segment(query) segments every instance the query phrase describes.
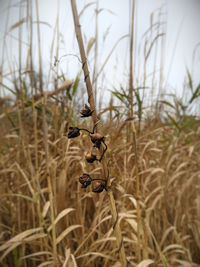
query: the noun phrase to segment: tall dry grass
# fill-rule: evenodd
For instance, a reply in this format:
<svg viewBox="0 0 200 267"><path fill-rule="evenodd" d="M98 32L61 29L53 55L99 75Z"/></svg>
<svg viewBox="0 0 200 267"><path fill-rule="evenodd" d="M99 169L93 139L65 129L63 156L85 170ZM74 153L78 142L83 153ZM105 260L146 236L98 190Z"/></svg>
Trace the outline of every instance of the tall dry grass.
<svg viewBox="0 0 200 267"><path fill-rule="evenodd" d="M89 172L94 177L101 177L101 172L97 162L94 168L84 161L84 154L89 148L90 142L87 136L83 134L75 140L67 139L63 121L59 126L59 137L54 139L55 128L52 124L54 112L48 123L49 165L49 174L52 186L49 188L46 166L45 150L43 144L44 133L39 129L38 134L38 170L36 170L35 143L33 132L33 124L30 124L30 118L25 113L24 128L24 137L26 141L23 147L19 134L15 130L20 127L16 117L16 128L8 126L5 134L1 139L1 206L1 266L52 266L56 256L56 266L114 266L120 265L113 232L113 225L109 207L109 199L106 192L97 196L88 190L81 189L77 179L82 173ZM137 265L136 252L138 248L138 224L136 208L138 200L141 208L140 231L140 258L144 265L159 266L198 266L200 245L199 234L199 186L200 144L199 140L200 128L175 136L175 127L161 124L155 125L151 122L146 124L137 142L139 166L139 174L134 163L135 155L131 143L126 143L126 132L122 131L117 139L117 124L115 130L109 128L109 122L105 130L107 134L106 141L109 147L106 157L109 162L110 176L112 183L112 188L117 204L118 218L122 232L127 259L133 267ZM141 180L140 185L141 197L137 199L137 174ZM38 125L42 120L42 112L37 117ZM58 117L62 118L62 112L59 107ZM55 215L53 222L51 215L53 208ZM54 227L55 236L51 235Z"/></svg>

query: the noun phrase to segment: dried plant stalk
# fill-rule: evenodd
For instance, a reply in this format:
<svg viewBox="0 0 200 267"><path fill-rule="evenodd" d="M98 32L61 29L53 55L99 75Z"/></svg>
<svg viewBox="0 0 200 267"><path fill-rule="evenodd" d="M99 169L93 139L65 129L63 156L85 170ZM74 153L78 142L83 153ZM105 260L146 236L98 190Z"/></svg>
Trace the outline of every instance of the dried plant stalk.
<svg viewBox="0 0 200 267"><path fill-rule="evenodd" d="M135 154L135 158L136 174L136 204L137 222L137 236L138 242L136 254L138 263L141 261L141 242L140 238L141 232L141 218L140 201L139 203L140 197L140 185L139 172L139 168L138 164L139 164L138 160L137 145L136 136L136 132L134 120L133 119L132 123L133 145L133 146Z"/></svg>
<svg viewBox="0 0 200 267"><path fill-rule="evenodd" d="M133 118L133 50L134 32L134 19L135 5L135 1L132 2L132 7L131 18L130 23L131 21L130 34L130 63L129 61L130 67L129 65L130 69L129 84L129 117Z"/></svg>
<svg viewBox="0 0 200 267"><path fill-rule="evenodd" d="M136 204L137 224L137 243L138 241L136 252L137 261L139 264L142 258L146 259L148 258L147 241L148 237L147 236L147 230L143 219L141 215L140 198L141 200L141 179L139 163L137 147L136 130L134 120L132 122L132 137L133 147L135 155L136 178Z"/></svg>
<svg viewBox="0 0 200 267"><path fill-rule="evenodd" d="M92 117L94 125L98 122L98 121L95 104L94 99L91 82L89 74L87 60L83 43L82 35L80 26L79 21L76 4L75 0L71 0L72 12L73 14L75 30L78 43L82 62L82 66L84 73L88 96L88 101L90 105L91 110L93 110ZM113 219L114 225L114 229L120 256L121 266L126 267L127 263L123 241L122 234L118 220L118 218L116 206L115 201L112 190L111 189L111 185L109 177L107 179L108 194L110 202L111 211ZM107 173L107 164L104 158L103 157L102 163L103 167L104 176L106 179ZM97 132L101 131L100 130L100 124L98 124L96 128ZM102 145L100 149L102 150Z"/></svg>
<svg viewBox="0 0 200 267"><path fill-rule="evenodd" d="M71 3L74 21L76 35L79 47L82 62L82 66L84 73L86 86L87 88L88 97L88 101L90 105L91 110L94 110L92 117L94 124L98 122L96 111L93 93L92 88L91 80L90 79L88 67L87 60L84 47L81 30L79 22L79 20L76 5L75 1L73 1L71 0ZM97 125L97 130L99 127L99 125Z"/></svg>
<svg viewBox="0 0 200 267"><path fill-rule="evenodd" d="M48 187L50 203L51 214L52 232L52 238L53 254L53 258L54 266L58 265L57 264L57 257L56 238L56 231L54 222L55 218L55 215L53 201L53 192L49 168L49 158L48 137L48 130L46 118L46 113L45 109L46 103L46 96L44 96L42 108L42 114L44 142L45 153L46 163L46 172ZM35 1L36 9L37 25L38 45L39 66L39 75L40 93L43 97L44 92L43 89L43 80L42 63L40 35L39 18L39 9L38 0Z"/></svg>

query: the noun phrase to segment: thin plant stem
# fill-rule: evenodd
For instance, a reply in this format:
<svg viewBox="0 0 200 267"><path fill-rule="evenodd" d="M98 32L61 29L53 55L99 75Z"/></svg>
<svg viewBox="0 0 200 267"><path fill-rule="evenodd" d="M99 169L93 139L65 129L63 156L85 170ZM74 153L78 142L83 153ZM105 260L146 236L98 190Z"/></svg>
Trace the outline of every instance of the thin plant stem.
<svg viewBox="0 0 200 267"><path fill-rule="evenodd" d="M22 44L21 42L22 38L22 27L23 26L19 25L18 32L18 55L19 71L19 92L22 103L23 105L23 97L22 80L22 46L21 48ZM19 6L19 21L21 20L22 16L22 0Z"/></svg>
<svg viewBox="0 0 200 267"><path fill-rule="evenodd" d="M83 43L81 28L79 23L79 19L75 0L71 0L71 4L74 21L75 30L78 43L82 62L83 66L82 66L84 73L87 90L88 96L88 101L90 105L91 110L94 110L92 114L92 117L94 125L98 122L98 121L95 104L93 94L92 87L89 74L87 60ZM113 219L113 221L115 224L114 230L117 242L121 264L121 266L125 267L127 264L122 234L118 220L118 216L115 202L112 190L111 189L111 183L109 177L107 179L107 184L108 194L110 202L110 206ZM104 175L105 178L107 174L107 164L105 158L103 158L102 161ZM100 124L97 124L96 129L98 133L100 130ZM103 150L103 147L101 146L100 150Z"/></svg>
<svg viewBox="0 0 200 267"><path fill-rule="evenodd" d="M79 47L81 57L83 72L84 72L85 80L87 91L88 97L88 101L90 105L91 110L94 110L92 114L93 123L96 124L98 120L97 117L94 99L92 88L92 86L89 73L87 60L84 47L82 36L81 27L80 27L78 15L75 1L71 0L71 3L74 21L76 35ZM98 126L97 127L98 129Z"/></svg>
<svg viewBox="0 0 200 267"><path fill-rule="evenodd" d="M45 156L46 158L46 170L48 187L50 204L51 218L52 230L53 260L54 266L57 266L57 257L56 238L56 232L54 220L55 220L53 196L53 189L52 189L50 173L49 166L49 162L48 143L48 130L47 126L45 109L46 101L46 96L44 96L44 98L42 108L43 131L44 137ZM40 40L40 34L39 19L39 15L38 0L36 0L36 7L37 23L38 45L39 66L39 74L40 80L39 78L40 88L40 92L43 96L43 82L42 63L41 49Z"/></svg>
<svg viewBox="0 0 200 267"><path fill-rule="evenodd" d="M130 30L130 56L129 65L130 69L129 78L129 117L133 118L133 48L134 30L134 17L135 5L135 1L133 0L132 3L132 9L130 21L131 25Z"/></svg>
<svg viewBox="0 0 200 267"><path fill-rule="evenodd" d="M94 81L95 77L98 70L97 68L98 64L98 23L99 7L99 0L96 0L96 8L95 13L96 11L95 20L95 43L94 60L94 65L93 74L92 83L94 87L95 101L96 104L97 102L97 90L98 76L96 80L95 79L95 84Z"/></svg>
<svg viewBox="0 0 200 267"><path fill-rule="evenodd" d="M109 60L115 49L120 42L120 41L129 36L127 33L126 35L124 35L118 39L112 48L110 52L107 56L100 69L96 75L96 76L93 82L95 83L99 76L102 72L105 66Z"/></svg>
<svg viewBox="0 0 200 267"><path fill-rule="evenodd" d="M11 0L9 0L8 3L8 11L7 13L5 25L5 29L4 29L5 31L2 44L1 58L2 56L0 64L1 72L3 75L4 68L4 61L5 53L4 53L6 45L6 35L8 31L9 20L10 16L10 6L11 6L10 4ZM3 76L2 74L1 77L1 83L3 83ZM1 93L3 90L0 90L0 95L1 97ZM0 89L4 88L2 87L0 87Z"/></svg>
<svg viewBox="0 0 200 267"><path fill-rule="evenodd" d="M141 232L141 218L140 201L140 185L139 172L139 168L138 163L139 165L138 159L137 146L136 135L136 131L134 121L132 121L132 128L133 140L133 144L135 155L136 176L136 205L137 223L137 241L138 241L136 254L138 263L141 261L141 238L140 240Z"/></svg>

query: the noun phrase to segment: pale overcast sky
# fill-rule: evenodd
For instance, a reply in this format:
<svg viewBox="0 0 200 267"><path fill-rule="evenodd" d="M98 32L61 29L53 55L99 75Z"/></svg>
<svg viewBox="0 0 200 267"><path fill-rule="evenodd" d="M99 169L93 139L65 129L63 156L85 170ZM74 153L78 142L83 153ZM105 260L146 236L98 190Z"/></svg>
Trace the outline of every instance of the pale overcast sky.
<svg viewBox="0 0 200 267"><path fill-rule="evenodd" d="M181 95L187 66L192 73L193 80L196 84L200 82L200 0L136 0L136 5L135 50L134 60L135 64L134 73L135 85L139 86L142 81L144 65L144 46L145 40L144 33L150 27L151 19L154 24L158 20L159 8L162 13L160 20L164 22L163 29L166 32L163 59L163 85L167 94L176 90L177 94ZM99 7L104 9L99 15L99 40L98 63L100 69L106 57L119 38L129 33L129 0L99 0ZM0 32L0 62L2 62L2 54L4 54L4 60L16 68L18 46L18 42L13 38L18 36L18 29L11 30L6 38L6 51L2 51L3 37L6 31L19 20L19 1L11 0L10 14L8 24L6 24L7 10L8 1L0 0L0 21L1 25ZM128 87L128 62L129 57L128 50L129 41L126 37L119 44L110 59L104 70L105 77L103 86L107 89L112 89L114 85L119 88L120 83ZM50 50L57 12L58 1L54 0L39 0L39 10L40 20L50 23L51 27L41 23L41 39L43 60L44 74L47 76L50 60ZM79 55L79 53L74 31L70 1L68 0L60 0L59 26L63 41L60 40L60 56L67 54L74 54ZM85 12L81 18L81 25L84 36L85 44L94 36L95 22L95 4L92 4ZM81 66L76 57L65 57L60 64L68 79L74 79ZM152 83L152 75L155 57L155 51L157 47L158 74L160 66L160 45L153 47L147 66L147 83L150 87ZM80 0L76 0L79 13L85 5L92 1ZM93 50L89 57L90 68L92 69L93 63ZM195 47L197 47L195 59L192 66L192 58ZM34 47L36 56L37 54L37 42L35 39ZM5 63L3 73L10 71ZM23 41L27 42L27 35L23 33ZM103 37L107 31L109 33L103 43ZM24 68L26 63L26 53L24 53ZM158 43L161 45L162 36ZM37 65L37 56L34 63ZM155 31L152 40L156 36ZM25 33L25 24L23 29ZM154 85L158 87L159 83Z"/></svg>

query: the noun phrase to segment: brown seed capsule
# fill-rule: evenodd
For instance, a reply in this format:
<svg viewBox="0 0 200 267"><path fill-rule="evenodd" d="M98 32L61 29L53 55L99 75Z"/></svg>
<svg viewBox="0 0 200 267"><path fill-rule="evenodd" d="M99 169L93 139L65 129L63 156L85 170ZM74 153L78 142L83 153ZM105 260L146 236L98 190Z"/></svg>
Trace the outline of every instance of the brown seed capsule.
<svg viewBox="0 0 200 267"><path fill-rule="evenodd" d="M94 193L101 193L105 188L106 190L106 185L104 183L100 183L97 187L92 190Z"/></svg>
<svg viewBox="0 0 200 267"><path fill-rule="evenodd" d="M85 155L85 158L88 163L93 163L96 159L97 161L97 159L96 155L89 152Z"/></svg>
<svg viewBox="0 0 200 267"><path fill-rule="evenodd" d="M68 138L71 139L69 138L74 138L80 135L80 129L76 127L69 127Z"/></svg>
<svg viewBox="0 0 200 267"><path fill-rule="evenodd" d="M103 136L98 133L95 133L90 135L91 140L94 145L94 147L100 148L101 142L105 141L104 140L104 136Z"/></svg>
<svg viewBox="0 0 200 267"><path fill-rule="evenodd" d="M92 180L92 179L89 174L85 174L85 172L83 175L79 177L79 181L82 185L82 188L85 188L91 184Z"/></svg>
<svg viewBox="0 0 200 267"><path fill-rule="evenodd" d="M81 112L81 115L82 119L84 117L88 117L92 115L93 111L93 110L90 109L86 103L85 106L83 110L81 110L80 114Z"/></svg>

